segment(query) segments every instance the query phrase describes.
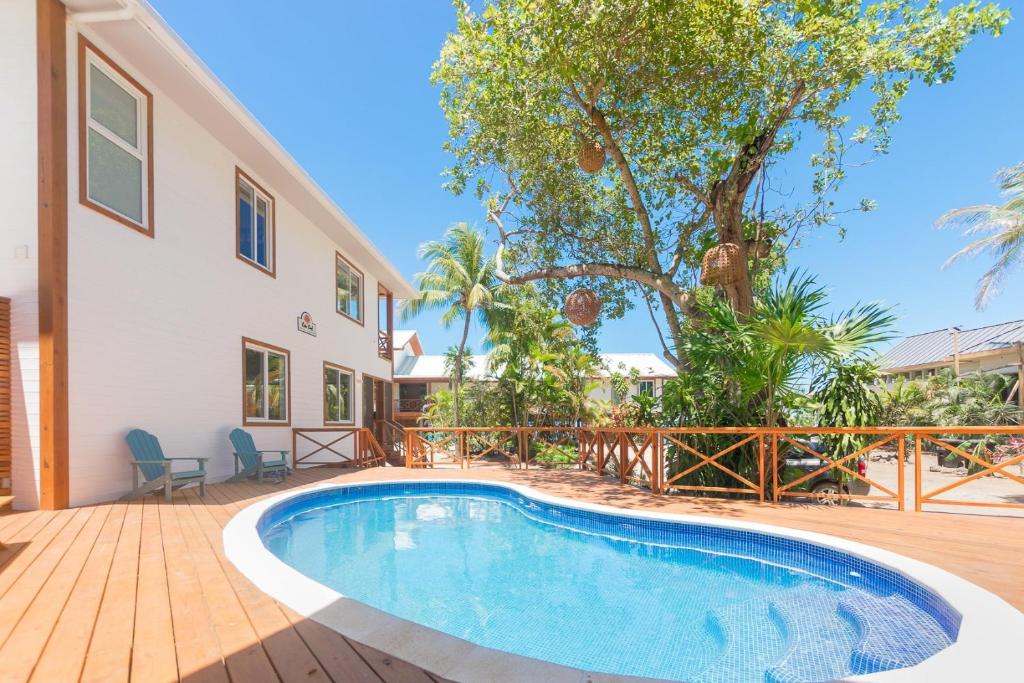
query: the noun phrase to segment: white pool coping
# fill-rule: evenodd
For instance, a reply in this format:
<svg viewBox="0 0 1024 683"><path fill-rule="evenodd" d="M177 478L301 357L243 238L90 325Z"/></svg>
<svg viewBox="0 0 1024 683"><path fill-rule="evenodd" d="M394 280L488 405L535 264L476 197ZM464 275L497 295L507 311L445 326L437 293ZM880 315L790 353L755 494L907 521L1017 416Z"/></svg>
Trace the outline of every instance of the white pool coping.
<svg viewBox="0 0 1024 683"><path fill-rule="evenodd" d="M384 480L343 483L326 483L287 492L256 502L236 514L223 529L224 551L229 560L260 589L293 610L352 639L448 679L467 682L570 681L574 683L651 680L579 670L478 645L398 617L345 596L308 577L282 562L265 547L257 531L257 522L268 509L284 501L316 491L382 484L474 484L502 487L538 501L582 510L627 517L756 531L837 549L889 568L934 591L962 615L958 639L952 645L915 666L843 679L884 683L1010 680L1015 674L1024 678L1024 661L1019 650L1024 642L1024 614L996 595L938 567L869 545L818 533L765 524L701 515L666 513L619 508L553 496L527 486L491 480L459 479Z"/></svg>

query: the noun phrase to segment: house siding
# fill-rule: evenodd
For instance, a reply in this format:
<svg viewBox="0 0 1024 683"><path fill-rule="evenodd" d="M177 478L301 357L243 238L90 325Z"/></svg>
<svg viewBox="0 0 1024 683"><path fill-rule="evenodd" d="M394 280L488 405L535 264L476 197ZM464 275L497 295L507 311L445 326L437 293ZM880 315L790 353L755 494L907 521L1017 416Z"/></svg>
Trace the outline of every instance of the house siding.
<svg viewBox="0 0 1024 683"><path fill-rule="evenodd" d="M4 204L0 222L0 296L11 298L11 442L13 495L15 508L35 508L39 503L39 368L37 166L36 2L32 0L8 0L0 4L0 72L3 76L3 95L0 99L0 185L3 189Z"/></svg>
<svg viewBox="0 0 1024 683"><path fill-rule="evenodd" d="M362 372L390 379L391 364L377 356L377 281L369 265L353 260L364 273L364 326L335 313L335 251L346 254L346 245L333 242L252 168L242 168L274 196L276 208L276 279L236 259L234 170L240 161L202 125L187 114L142 72L93 35L83 31L94 44L153 93L155 238L149 238L74 201L69 208L70 472L72 506L111 499L131 489L130 455L123 438L127 430L138 427L157 434L168 457L207 456L211 481L233 474L233 459L226 435L242 423L242 340L244 336L290 350L291 426L318 427L323 422L322 379L324 360L356 369L355 416L361 416ZM77 82L69 85L69 197L78 198ZM251 428L259 448L291 448L291 427L259 426ZM311 313L318 326L317 338L297 331L296 318L304 311ZM69 73L77 74L77 50L69 50ZM69 45L77 44L77 34L69 34Z"/></svg>

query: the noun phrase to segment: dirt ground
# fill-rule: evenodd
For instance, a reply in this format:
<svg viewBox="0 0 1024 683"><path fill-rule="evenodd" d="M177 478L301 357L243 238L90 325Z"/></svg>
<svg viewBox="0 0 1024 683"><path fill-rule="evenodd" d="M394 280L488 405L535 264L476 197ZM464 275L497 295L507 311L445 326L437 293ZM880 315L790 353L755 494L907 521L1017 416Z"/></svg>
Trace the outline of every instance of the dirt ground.
<svg viewBox="0 0 1024 683"><path fill-rule="evenodd" d="M940 500L965 501L1024 504L1024 484L1002 475L982 476L935 497ZM966 479L965 470L940 466L939 471L931 471L938 466L936 455L925 452L922 458L922 493L926 495L942 487ZM879 449L871 453L867 475L869 479L893 491L897 491L898 471L896 453ZM925 502L925 510L958 513L1024 517L1024 509L978 507L958 505L933 505ZM904 465L906 509L914 509L914 465L912 461ZM862 505L866 507L895 507L894 503L870 501L859 501L850 505ZM1024 480L1024 467L1014 465L1007 468L1010 474ZM873 486L871 495L885 495Z"/></svg>

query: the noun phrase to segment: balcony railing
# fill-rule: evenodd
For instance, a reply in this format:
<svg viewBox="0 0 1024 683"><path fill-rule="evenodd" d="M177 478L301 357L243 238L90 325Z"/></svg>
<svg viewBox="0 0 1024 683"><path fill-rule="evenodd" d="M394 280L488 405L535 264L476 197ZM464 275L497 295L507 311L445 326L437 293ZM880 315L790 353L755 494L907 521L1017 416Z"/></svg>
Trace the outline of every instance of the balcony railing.
<svg viewBox="0 0 1024 683"><path fill-rule="evenodd" d="M378 354L380 358L390 360L392 357L392 340L391 335L387 332L382 330L378 330Z"/></svg>
<svg viewBox="0 0 1024 683"><path fill-rule="evenodd" d="M401 398L395 400L394 411L397 413L422 413L427 402L426 398Z"/></svg>

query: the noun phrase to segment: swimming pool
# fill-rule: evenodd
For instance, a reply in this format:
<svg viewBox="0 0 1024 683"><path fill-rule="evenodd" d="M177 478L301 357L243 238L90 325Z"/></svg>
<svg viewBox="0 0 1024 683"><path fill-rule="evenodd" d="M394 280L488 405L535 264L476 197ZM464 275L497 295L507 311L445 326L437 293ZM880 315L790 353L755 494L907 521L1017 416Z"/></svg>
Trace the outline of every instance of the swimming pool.
<svg viewBox="0 0 1024 683"><path fill-rule="evenodd" d="M329 487L268 502L246 520L266 553L293 570L275 579L305 577L326 596L315 605L292 605L315 618L329 607L331 596L346 597L399 619L495 651L592 672L686 681L820 681L913 667L950 647L961 636L962 614L936 591L889 566L839 548L736 523L726 524L666 515L636 515L597 506L568 504L520 487L479 482L423 481ZM226 528L225 543L230 557L246 570L245 552ZM281 600L283 587L268 585L275 580L257 570L254 580Z"/></svg>

